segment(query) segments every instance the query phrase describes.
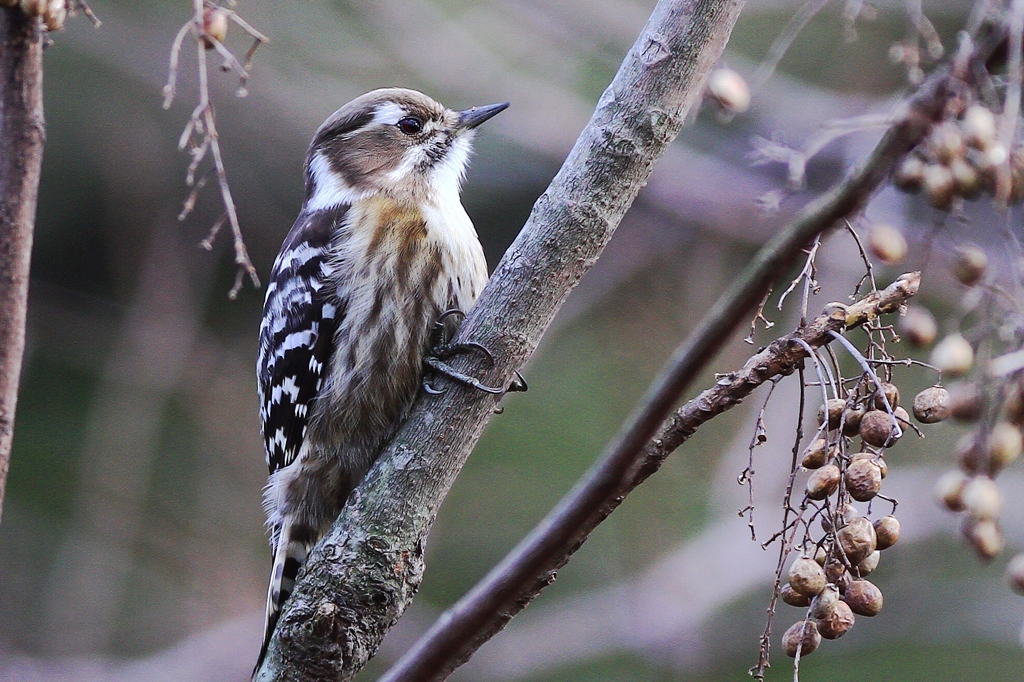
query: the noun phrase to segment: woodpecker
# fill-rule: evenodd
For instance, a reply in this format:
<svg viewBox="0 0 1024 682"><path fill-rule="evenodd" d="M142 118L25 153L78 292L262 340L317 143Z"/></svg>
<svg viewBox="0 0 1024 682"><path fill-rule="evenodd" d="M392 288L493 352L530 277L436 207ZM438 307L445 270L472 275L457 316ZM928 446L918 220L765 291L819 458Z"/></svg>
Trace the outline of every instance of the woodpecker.
<svg viewBox="0 0 1024 682"><path fill-rule="evenodd" d="M369 92L342 106L321 125L311 142L305 162L305 203L276 258L268 284L261 326L257 370L262 431L270 477L263 495L273 559L267 602L265 636L257 667L261 664L282 607L309 552L339 513L350 494L407 415L422 380L425 361L436 371L450 369L432 352L438 331L454 329L455 311L468 311L489 279L478 235L459 198L476 127L508 107L506 102L454 112L420 92L389 87ZM499 392L459 374L478 388Z"/></svg>

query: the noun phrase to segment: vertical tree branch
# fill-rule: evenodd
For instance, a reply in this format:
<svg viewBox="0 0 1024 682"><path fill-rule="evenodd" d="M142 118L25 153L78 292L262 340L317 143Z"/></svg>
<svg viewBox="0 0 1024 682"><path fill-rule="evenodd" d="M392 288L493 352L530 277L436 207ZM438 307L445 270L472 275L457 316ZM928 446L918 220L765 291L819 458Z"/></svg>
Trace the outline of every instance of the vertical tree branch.
<svg viewBox="0 0 1024 682"><path fill-rule="evenodd" d="M596 111L551 186L538 201L522 233L505 256L456 339L481 342L493 352L496 364L486 380L504 382L525 362L568 293L594 263L668 144L674 139L726 44L743 0L662 0L599 102ZM342 515L314 550L280 620L257 680L349 679L362 667L412 599L423 574L423 544L439 506L492 413L494 398L453 386L444 397L421 397L409 420L350 499ZM478 374L484 370L462 357L459 369Z"/></svg>
<svg viewBox="0 0 1024 682"><path fill-rule="evenodd" d="M42 95L42 34L39 18L27 16L16 7L0 9L0 513L1 515L13 436L13 429L24 346L30 258L44 140L45 136Z"/></svg>

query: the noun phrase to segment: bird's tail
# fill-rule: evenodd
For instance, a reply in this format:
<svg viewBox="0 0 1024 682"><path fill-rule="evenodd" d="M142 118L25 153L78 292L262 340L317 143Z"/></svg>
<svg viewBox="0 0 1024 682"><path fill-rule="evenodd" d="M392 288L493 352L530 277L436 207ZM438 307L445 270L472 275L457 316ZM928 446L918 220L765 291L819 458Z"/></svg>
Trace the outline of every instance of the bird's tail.
<svg viewBox="0 0 1024 682"><path fill-rule="evenodd" d="M292 524L285 520L277 537L267 600L264 639L254 672L258 671L264 659L283 605L292 593L297 575L308 556L309 546L296 538Z"/></svg>

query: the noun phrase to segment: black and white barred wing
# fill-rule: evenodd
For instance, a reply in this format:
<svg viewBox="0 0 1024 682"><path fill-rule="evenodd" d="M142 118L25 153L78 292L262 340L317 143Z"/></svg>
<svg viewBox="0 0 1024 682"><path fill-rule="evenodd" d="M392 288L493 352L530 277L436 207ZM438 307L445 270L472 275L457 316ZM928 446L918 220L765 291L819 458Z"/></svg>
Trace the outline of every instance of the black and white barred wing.
<svg viewBox="0 0 1024 682"><path fill-rule="evenodd" d="M325 279L329 274L328 253L334 228L344 219L345 207L332 210L300 215L287 237L276 261L268 283L260 337L260 346L257 370L259 383L260 413L268 466L271 474L292 463L298 455L307 431L312 405L322 385L326 365L330 358L335 329L345 312L326 300L322 293Z"/></svg>

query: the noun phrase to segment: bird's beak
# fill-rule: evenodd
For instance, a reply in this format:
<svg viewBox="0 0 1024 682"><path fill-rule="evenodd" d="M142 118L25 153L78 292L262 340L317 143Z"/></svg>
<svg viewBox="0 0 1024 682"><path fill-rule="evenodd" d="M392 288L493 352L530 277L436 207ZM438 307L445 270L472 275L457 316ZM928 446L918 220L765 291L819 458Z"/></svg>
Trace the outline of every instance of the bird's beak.
<svg viewBox="0 0 1024 682"><path fill-rule="evenodd" d="M459 112L459 118L456 129L473 129L502 111L509 107L509 102L503 102L479 107L475 107Z"/></svg>

